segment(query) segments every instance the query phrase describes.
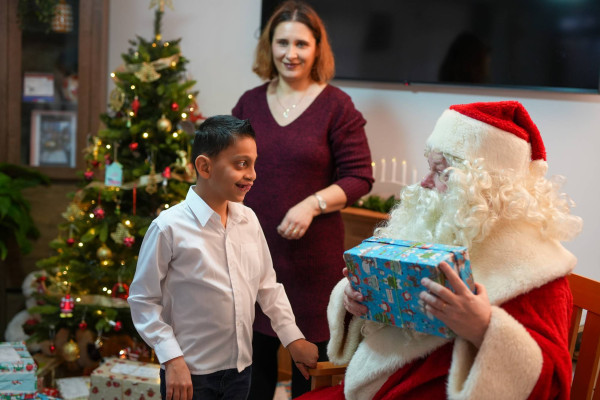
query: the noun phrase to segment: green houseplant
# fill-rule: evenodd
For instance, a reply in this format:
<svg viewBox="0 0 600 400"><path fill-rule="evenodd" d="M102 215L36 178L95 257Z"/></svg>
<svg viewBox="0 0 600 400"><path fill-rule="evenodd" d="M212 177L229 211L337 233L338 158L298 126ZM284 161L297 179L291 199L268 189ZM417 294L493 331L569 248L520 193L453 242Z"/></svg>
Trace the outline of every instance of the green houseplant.
<svg viewBox="0 0 600 400"><path fill-rule="evenodd" d="M26 198L22 195L22 190L26 188L38 185L49 185L50 181L48 177L38 171L12 164L4 163L0 163L0 260L5 260L13 246L16 245L22 254L26 254L32 250L31 240L38 238L40 234L30 214L30 205Z"/></svg>

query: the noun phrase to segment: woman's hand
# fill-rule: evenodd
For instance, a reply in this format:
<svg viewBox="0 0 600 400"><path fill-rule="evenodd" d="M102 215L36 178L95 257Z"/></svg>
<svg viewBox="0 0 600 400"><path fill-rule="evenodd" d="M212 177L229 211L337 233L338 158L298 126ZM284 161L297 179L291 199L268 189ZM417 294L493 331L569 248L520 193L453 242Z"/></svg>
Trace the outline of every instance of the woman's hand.
<svg viewBox="0 0 600 400"><path fill-rule="evenodd" d="M439 265L440 270L444 273L455 292L427 278L423 278L421 282L429 291L420 292L420 297L425 303L426 311L442 321L459 336L469 341L479 348L489 325L491 314L491 306L484 286L475 282L476 291L474 295L461 280L456 273L447 263L443 262Z"/></svg>
<svg viewBox="0 0 600 400"><path fill-rule="evenodd" d="M359 317L365 315L368 311L368 307L360 303L364 298L362 294L354 289L351 284L349 278L348 269L345 267L343 270L343 274L348 280L347 285L344 290L344 298L343 303L346 310L350 313L354 315Z"/></svg>
<svg viewBox="0 0 600 400"><path fill-rule="evenodd" d="M310 225L315 215L315 208L313 203L312 205L310 200L316 201L312 195L313 199L309 197L289 209L279 226L277 228L277 232L283 237L287 239L301 239Z"/></svg>

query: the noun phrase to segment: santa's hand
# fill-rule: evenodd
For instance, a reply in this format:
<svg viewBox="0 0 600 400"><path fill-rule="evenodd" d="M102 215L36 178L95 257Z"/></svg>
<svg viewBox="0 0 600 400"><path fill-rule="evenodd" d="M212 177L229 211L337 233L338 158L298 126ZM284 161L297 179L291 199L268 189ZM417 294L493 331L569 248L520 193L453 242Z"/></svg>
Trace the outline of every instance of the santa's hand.
<svg viewBox="0 0 600 400"><path fill-rule="evenodd" d="M456 272L446 263L442 262L438 267L446 276L455 293L443 286L427 278L423 278L421 282L429 291L420 292L420 298L425 304L426 311L442 321L459 336L471 342L478 348L480 347L491 318L491 306L484 286L476 283L476 294L472 293L466 285L461 280Z"/></svg>
<svg viewBox="0 0 600 400"><path fill-rule="evenodd" d="M344 290L344 298L343 303L346 310L350 313L354 315L359 317L364 315L368 312L368 308L359 302L364 301L364 296L353 288L350 282L349 277L348 269L344 267L343 271L343 275L348 279L348 283Z"/></svg>

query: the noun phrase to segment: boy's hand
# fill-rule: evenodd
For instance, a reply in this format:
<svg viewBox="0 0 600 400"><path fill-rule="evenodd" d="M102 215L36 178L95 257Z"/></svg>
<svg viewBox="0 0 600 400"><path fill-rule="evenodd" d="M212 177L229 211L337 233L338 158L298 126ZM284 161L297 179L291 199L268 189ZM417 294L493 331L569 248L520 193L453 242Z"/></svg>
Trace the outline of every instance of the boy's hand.
<svg viewBox="0 0 600 400"><path fill-rule="evenodd" d="M308 380L309 378L307 367L312 368L316 368L318 357L318 350L316 345L303 339L299 339L289 344L287 347L297 367L305 378Z"/></svg>
<svg viewBox="0 0 600 400"><path fill-rule="evenodd" d="M193 394L193 389L190 372L182 356L170 360L165 363L166 395L166 400L192 400Z"/></svg>

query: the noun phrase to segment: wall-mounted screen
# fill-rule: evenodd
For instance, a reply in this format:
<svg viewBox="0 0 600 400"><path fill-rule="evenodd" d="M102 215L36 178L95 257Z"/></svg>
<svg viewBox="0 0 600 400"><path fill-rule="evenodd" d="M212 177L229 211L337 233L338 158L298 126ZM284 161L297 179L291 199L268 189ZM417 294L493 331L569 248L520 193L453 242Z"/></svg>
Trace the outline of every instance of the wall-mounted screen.
<svg viewBox="0 0 600 400"><path fill-rule="evenodd" d="M308 0L324 21L331 41L336 61L336 78L343 79L391 82L461 84L592 92L599 92L600 60L600 0L342 0ZM262 26L280 0L263 0Z"/></svg>

